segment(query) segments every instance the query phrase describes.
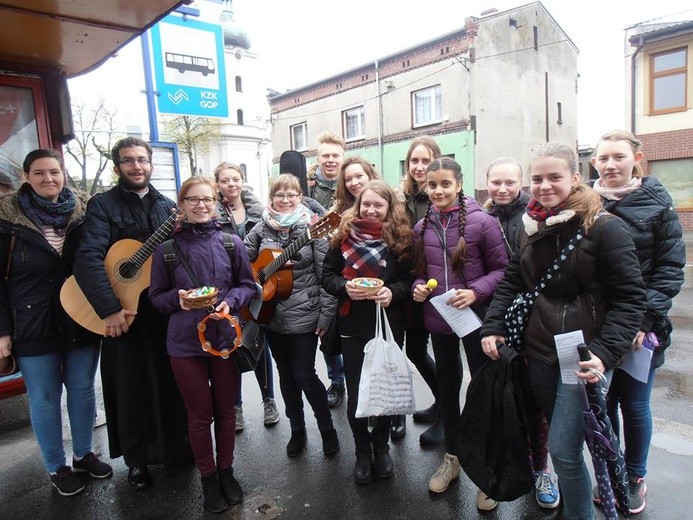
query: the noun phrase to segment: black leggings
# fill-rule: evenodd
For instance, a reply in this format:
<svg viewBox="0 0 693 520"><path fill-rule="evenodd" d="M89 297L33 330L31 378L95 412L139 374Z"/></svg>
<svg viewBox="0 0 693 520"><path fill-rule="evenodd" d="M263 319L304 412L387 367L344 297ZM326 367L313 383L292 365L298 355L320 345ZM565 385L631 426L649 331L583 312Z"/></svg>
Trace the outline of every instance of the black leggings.
<svg viewBox="0 0 693 520"><path fill-rule="evenodd" d="M436 373L436 365L433 359L428 353L428 345L429 333L424 324L423 303L411 302L411 315L408 316L410 327L406 329L406 353L407 355L431 390L435 400L439 400L440 392L438 379Z"/></svg>
<svg viewBox="0 0 693 520"><path fill-rule="evenodd" d="M447 334L431 333L438 380L440 384L440 398L443 414L446 452L456 456L455 437L456 428L460 415L460 401L459 397L462 380L462 367L459 344L461 339L454 334ZM472 378L487 359L481 347L480 328L476 331L466 336L462 340Z"/></svg>

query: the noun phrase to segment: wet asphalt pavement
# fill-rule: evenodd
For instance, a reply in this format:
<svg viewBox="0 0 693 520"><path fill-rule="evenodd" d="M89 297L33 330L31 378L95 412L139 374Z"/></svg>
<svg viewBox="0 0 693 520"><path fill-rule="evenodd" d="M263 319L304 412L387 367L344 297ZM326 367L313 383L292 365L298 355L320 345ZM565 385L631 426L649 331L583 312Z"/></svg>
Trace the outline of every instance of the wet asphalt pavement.
<svg viewBox="0 0 693 520"><path fill-rule="evenodd" d="M153 467L154 486L141 492L131 490L126 482L127 470L121 458L111 462L114 468L114 477L102 481L88 480L85 492L73 497L61 497L51 486L30 428L26 425L26 396L0 401L0 520L29 519L190 519L205 518L246 519L417 519L421 518L490 519L561 519L560 510L544 511L537 506L532 493L512 503L501 503L495 511L481 514L475 507L476 489L464 474L442 495L428 493L427 481L442 459L444 448L422 449L417 439L427 426L414 424L408 416L406 437L392 444L391 453L395 466L395 477L362 486L354 484L352 473L355 457L344 403L332 411L342 448L336 456L327 459L323 454L320 437L314 419L308 414L308 447L301 457L290 459L286 456L285 446L290 434L287 420L283 416L278 425L269 429L263 426L260 394L253 376L247 373L244 377L244 406L246 429L237 436L235 471L246 493L244 503L216 516L203 510L199 477L195 467L175 468ZM675 301L672 317L675 325L674 343L668 352L667 363L658 373L653 396L655 431L649 461L647 506L644 512L633 517L644 520L693 518L693 379L693 276L687 276L687 286ZM433 401L419 374L414 375L419 408L427 406ZM105 425L95 429L95 450L107 454ZM318 373L326 383L324 363L318 355ZM275 384L280 412L283 408L275 370ZM465 367L463 395L469 378ZM65 447L70 457L69 439Z"/></svg>

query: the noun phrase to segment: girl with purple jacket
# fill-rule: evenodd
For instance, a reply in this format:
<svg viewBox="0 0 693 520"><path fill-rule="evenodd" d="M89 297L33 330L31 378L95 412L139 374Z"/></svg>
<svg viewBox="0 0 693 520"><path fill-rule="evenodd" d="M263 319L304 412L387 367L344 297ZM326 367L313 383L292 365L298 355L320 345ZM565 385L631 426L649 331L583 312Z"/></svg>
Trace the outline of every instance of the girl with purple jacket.
<svg viewBox="0 0 693 520"><path fill-rule="evenodd" d="M173 237L176 249L176 256L170 275L161 245L155 252L153 257L149 297L154 307L170 317L167 335L167 349L173 373L187 409L189 440L202 481L205 509L217 513L242 501L243 491L234 476L232 465L235 442L235 405L240 374L233 358L216 357L202 349L198 337L197 324L208 314L206 309L190 309L181 298L181 292L195 288L200 284L217 288L218 296L215 312L207 323L206 338L216 350L229 349L235 335L229 323L217 313L236 315L252 300L256 293L254 277L244 244L237 236L233 235L234 248L232 259L225 248L222 228L214 216L217 190L213 180L200 177L192 177L184 182L179 192L178 203L185 215L184 221L174 230ZM216 461L211 430L213 421L216 451Z"/></svg>
<svg viewBox="0 0 693 520"><path fill-rule="evenodd" d="M443 493L452 481L459 476L461 469L456 453L454 435L460 412L459 396L462 378L459 338L430 302L430 297L455 289L455 294L446 303L458 308L472 307L483 320L485 304L489 303L508 263L508 257L500 229L494 218L483 211L477 202L464 196L462 189L462 174L460 165L450 158L442 157L431 162L426 171L426 183L430 204L425 217L415 225L414 233L417 277L412 286L414 301L424 302L424 323L431 335L440 389L444 423L446 451L443 462L429 481L429 489L436 493ZM473 376L485 360L478 330L462 338L468 365ZM436 279L437 287L431 289L427 284L427 279Z"/></svg>

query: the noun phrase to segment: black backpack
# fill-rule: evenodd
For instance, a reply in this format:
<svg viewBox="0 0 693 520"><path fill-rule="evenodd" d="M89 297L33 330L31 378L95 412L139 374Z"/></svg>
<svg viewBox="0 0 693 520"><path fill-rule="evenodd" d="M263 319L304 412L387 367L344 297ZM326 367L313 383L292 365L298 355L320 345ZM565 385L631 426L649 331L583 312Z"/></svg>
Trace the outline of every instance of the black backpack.
<svg viewBox="0 0 693 520"><path fill-rule="evenodd" d="M499 345L498 350L501 357L496 361L488 359L471 380L466 397L465 405L458 424L455 439L458 459L465 472L473 483L490 498L500 501L513 501L529 492L534 484L529 452L528 418L531 411L536 409L527 383L525 363L521 355L504 345Z"/></svg>

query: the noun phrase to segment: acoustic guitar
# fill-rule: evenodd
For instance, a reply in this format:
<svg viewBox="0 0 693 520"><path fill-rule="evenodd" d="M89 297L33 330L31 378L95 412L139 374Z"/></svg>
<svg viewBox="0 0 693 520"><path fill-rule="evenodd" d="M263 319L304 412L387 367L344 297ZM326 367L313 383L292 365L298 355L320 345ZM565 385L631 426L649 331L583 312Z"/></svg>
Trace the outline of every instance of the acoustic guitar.
<svg viewBox="0 0 693 520"><path fill-rule="evenodd" d="M150 285L151 265L151 256L158 245L164 242L170 236L176 221L182 210L176 209L145 243L132 239L123 239L116 242L110 247L104 260L105 270L115 294L118 298L123 309L137 311L140 293ZM60 300L65 310L72 319L84 328L103 336L106 332L104 321L98 316L72 274L63 284L60 294ZM126 320L129 326L136 316L126 316Z"/></svg>
<svg viewBox="0 0 693 520"><path fill-rule="evenodd" d="M293 274L292 267L286 264L302 247L314 239L324 237L333 232L339 225L342 216L333 211L327 214L306 230L283 250L275 249L263 249L253 263L252 267L255 279L262 286L263 300L260 310L255 320L259 323L268 323L272 318L278 301L287 299L291 294L293 287ZM254 318L246 307L241 314L244 320L250 320Z"/></svg>

